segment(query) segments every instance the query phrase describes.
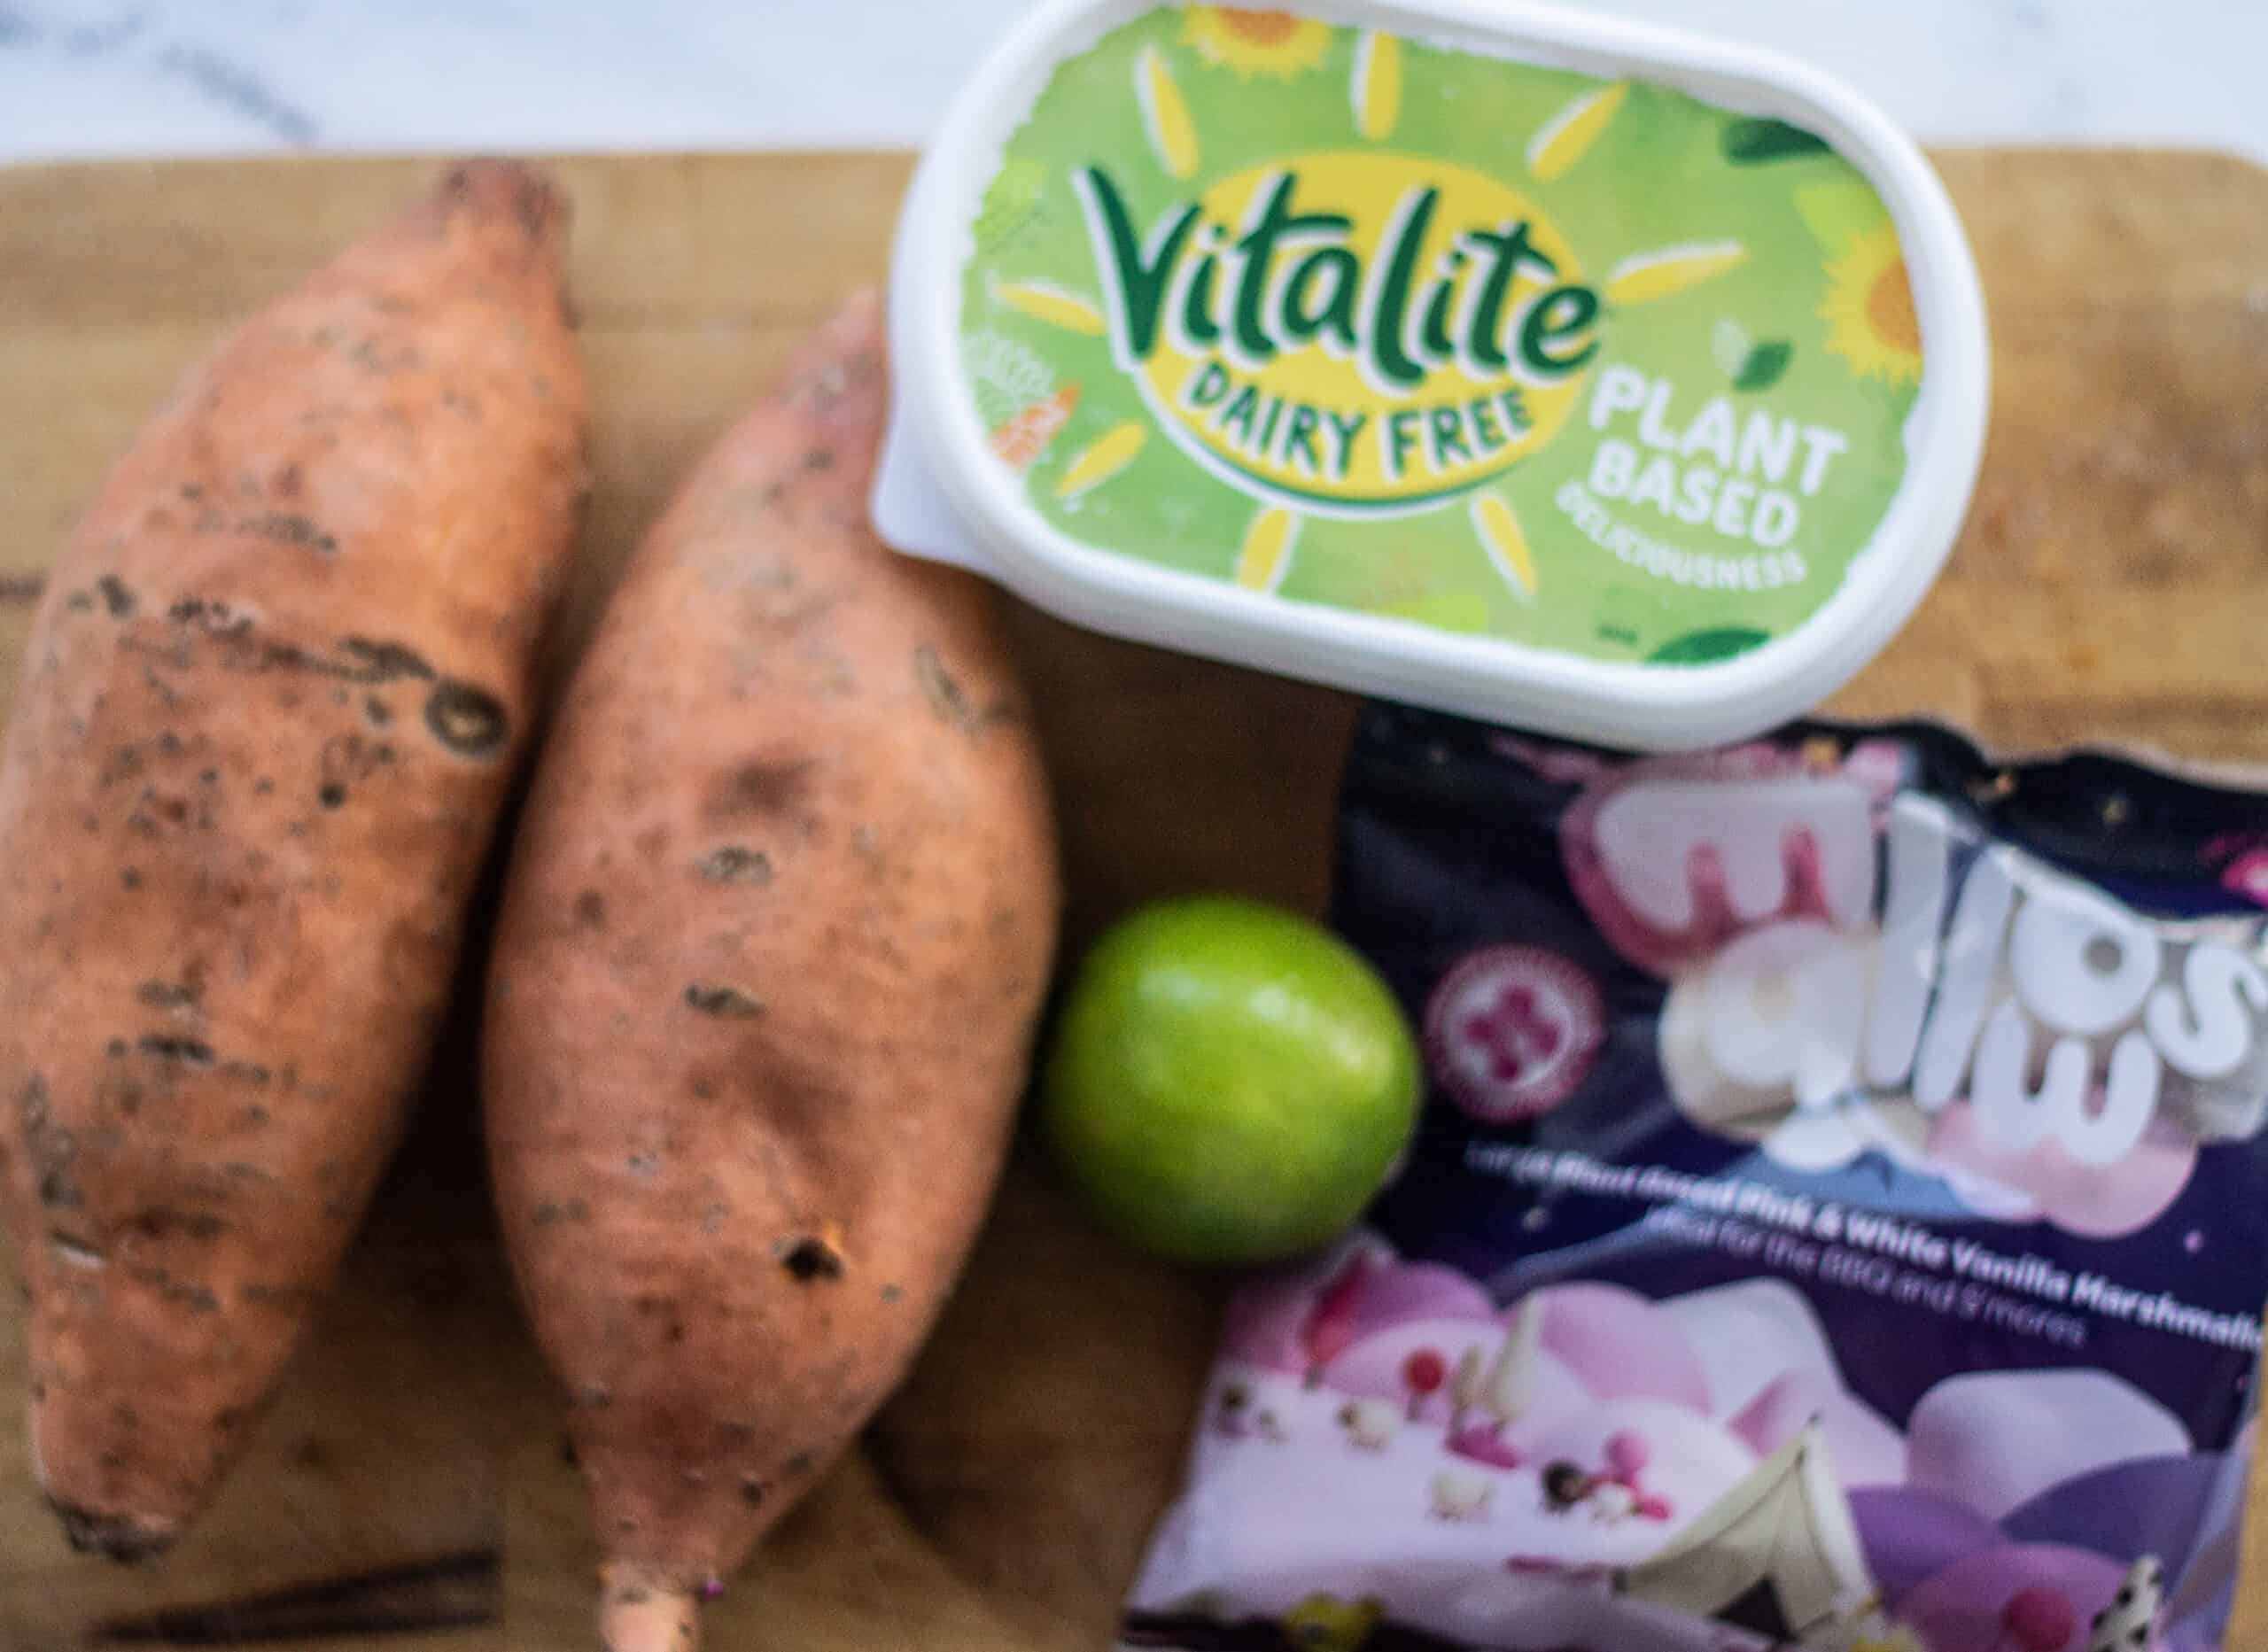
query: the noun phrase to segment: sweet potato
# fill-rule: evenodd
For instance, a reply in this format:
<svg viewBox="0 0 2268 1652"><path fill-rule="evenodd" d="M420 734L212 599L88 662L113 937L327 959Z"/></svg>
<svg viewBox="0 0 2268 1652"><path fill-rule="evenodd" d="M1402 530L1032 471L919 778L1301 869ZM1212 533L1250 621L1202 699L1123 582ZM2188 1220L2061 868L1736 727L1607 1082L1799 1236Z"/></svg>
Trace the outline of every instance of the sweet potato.
<svg viewBox="0 0 2268 1652"><path fill-rule="evenodd" d="M874 540L864 511L885 392L877 306L856 300L797 357L785 385L702 461L636 554L563 700L509 867L485 1022L484 1101L501 1213L523 1296L566 1397L603 1553L602 1633L616 1652L690 1645L698 1601L812 1482L900 1379L957 1273L998 1175L1053 948L1059 888L1048 799L1026 707L983 588L964 574L896 557Z"/></svg>
<svg viewBox="0 0 2268 1652"><path fill-rule="evenodd" d="M274 1386L365 1205L426 1059L455 969L465 910L533 715L536 658L574 537L583 485L584 385L561 284L563 206L542 179L514 165L472 164L255 317L190 373L108 477L60 555L36 617L0 765L0 1171L12 1253L28 1287L31 1435L37 1475L74 1542L126 1558L163 1546L199 1508Z"/></svg>

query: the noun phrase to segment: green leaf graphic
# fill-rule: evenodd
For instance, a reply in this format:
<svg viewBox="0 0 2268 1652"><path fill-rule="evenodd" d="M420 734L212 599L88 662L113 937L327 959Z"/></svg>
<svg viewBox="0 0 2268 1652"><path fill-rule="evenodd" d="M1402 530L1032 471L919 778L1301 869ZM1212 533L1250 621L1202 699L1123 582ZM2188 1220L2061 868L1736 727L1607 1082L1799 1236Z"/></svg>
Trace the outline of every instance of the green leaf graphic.
<svg viewBox="0 0 2268 1652"><path fill-rule="evenodd" d="M1734 120L1724 130L1721 142L1724 157L1734 165L1756 165L1804 155L1827 152L1829 146L1815 134L1775 119L1751 118Z"/></svg>
<svg viewBox="0 0 2268 1652"><path fill-rule="evenodd" d="M1675 665L1697 665L1724 661L1755 648L1769 640L1767 632L1746 627L1722 627L1691 632L1662 646L1649 656L1648 663Z"/></svg>
<svg viewBox="0 0 2268 1652"><path fill-rule="evenodd" d="M1772 340L1758 344L1751 350L1732 382L1736 392L1751 392L1767 390L1778 382L1787 369L1793 354L1793 345L1785 340Z"/></svg>

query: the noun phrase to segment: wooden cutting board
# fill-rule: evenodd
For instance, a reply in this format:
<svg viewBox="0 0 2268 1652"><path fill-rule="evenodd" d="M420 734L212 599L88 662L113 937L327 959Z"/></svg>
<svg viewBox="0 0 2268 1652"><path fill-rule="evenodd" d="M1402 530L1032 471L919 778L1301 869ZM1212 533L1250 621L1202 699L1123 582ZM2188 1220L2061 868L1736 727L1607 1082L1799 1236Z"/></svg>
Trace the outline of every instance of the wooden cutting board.
<svg viewBox="0 0 2268 1652"><path fill-rule="evenodd" d="M1921 615L1835 707L1850 714L1938 713L2009 748L2110 740L2220 761L2268 761L2268 175L2230 159L2168 154L1957 151L1940 156L1989 287L1995 350L1993 433L1967 534ZM469 1552L496 1563L459 1576L453 1598L489 1619L416 1641L439 1652L585 1645L591 1551L555 1410L511 1305L483 1193L462 1027L317 1337L215 1509L172 1556L134 1571L71 1555L35 1497L14 1411L22 1358L12 1300L0 1319L0 1652L76 1646L96 1621ZM1087 1230L1028 1152L1019 1158L967 1284L905 1392L712 1614L714 1646L782 1652L1014 1652L1098 1648L1176 1470L1212 1334L1215 1287L1137 1260ZM11 682L43 567L105 465L193 353L412 191L433 168L423 161L306 161L49 167L0 173L0 663ZM574 277L594 385L596 492L568 650L641 524L695 454L756 393L795 337L850 286L879 278L906 163L894 155L563 160L576 209ZM1323 895L1332 791L1353 706L1342 696L1096 639L1018 609L1014 629L1037 689L1068 835L1073 945L1129 901L1153 892L1228 886L1312 906ZM2268 1578L2259 1565L2233 1647L2268 1635ZM360 1651L397 1642L353 1634L268 1644Z"/></svg>

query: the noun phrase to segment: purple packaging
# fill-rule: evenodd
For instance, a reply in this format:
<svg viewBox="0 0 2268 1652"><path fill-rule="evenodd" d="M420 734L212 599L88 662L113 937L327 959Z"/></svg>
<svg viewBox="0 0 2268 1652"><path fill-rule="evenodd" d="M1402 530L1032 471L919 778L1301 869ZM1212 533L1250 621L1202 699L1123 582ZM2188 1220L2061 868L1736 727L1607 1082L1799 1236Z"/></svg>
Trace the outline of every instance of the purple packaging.
<svg viewBox="0 0 2268 1652"><path fill-rule="evenodd" d="M1808 725L1705 756L1634 759L1380 705L1366 710L1345 783L1332 921L1390 980L1426 1042L1430 1097L1410 1156L1359 1231L1311 1264L1253 1280L1232 1300L1181 1497L1160 1529L1123 1619L1122 1646L1251 1652L2211 1652L2223 1645L2235 1586L2268 1253L2268 800L2100 755L2002 766L1942 728Z"/></svg>

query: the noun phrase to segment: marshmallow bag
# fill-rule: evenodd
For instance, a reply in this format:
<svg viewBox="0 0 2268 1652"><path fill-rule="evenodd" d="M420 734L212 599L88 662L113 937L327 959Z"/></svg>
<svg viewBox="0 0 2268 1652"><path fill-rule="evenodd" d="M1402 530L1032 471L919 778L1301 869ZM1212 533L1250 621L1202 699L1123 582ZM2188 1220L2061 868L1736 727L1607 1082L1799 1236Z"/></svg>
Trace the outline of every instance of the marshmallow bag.
<svg viewBox="0 0 2268 1652"><path fill-rule="evenodd" d="M1233 1300L1180 1499L1158 1532L1121 1632L1125 1647L1630 1652L2210 1652L2227 1642L2268 1267L2268 799L2088 754L2007 768L1944 730L1807 725L1711 754L1635 758L1511 735L1433 713L1376 706L1366 711L1345 785L1333 921L1385 972L1425 1035L1431 1094L1413 1149L1363 1229L1307 1266L1249 1282Z"/></svg>

